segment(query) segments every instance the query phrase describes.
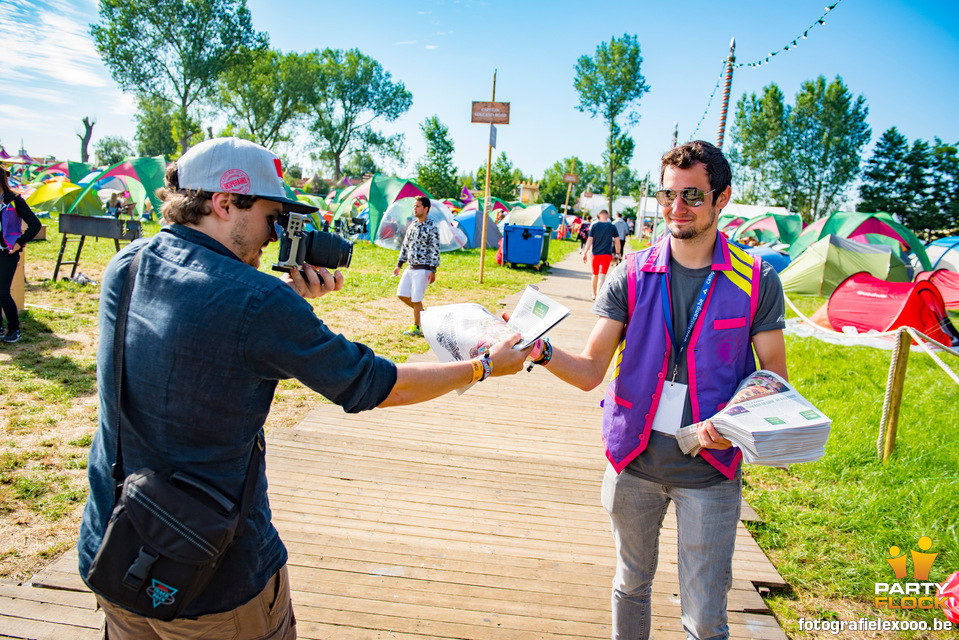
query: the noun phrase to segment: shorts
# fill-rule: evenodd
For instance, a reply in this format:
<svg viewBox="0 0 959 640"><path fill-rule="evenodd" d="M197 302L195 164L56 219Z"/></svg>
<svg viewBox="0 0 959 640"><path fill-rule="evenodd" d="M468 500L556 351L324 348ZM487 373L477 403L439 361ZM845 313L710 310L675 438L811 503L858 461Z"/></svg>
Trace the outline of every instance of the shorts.
<svg viewBox="0 0 959 640"><path fill-rule="evenodd" d="M427 269L413 269L407 266L401 276L397 291L397 296L400 297L410 298L413 303L423 302L426 290L429 284L428 278L431 271Z"/></svg>
<svg viewBox="0 0 959 640"><path fill-rule="evenodd" d="M607 255L599 255L593 254L591 263L593 275L604 274L608 274L613 255L605 254Z"/></svg>

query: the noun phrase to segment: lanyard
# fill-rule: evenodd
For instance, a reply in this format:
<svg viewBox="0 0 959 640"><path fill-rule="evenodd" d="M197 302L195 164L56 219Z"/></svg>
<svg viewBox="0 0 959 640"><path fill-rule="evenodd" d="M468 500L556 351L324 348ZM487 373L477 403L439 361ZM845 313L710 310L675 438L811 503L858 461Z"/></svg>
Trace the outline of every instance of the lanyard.
<svg viewBox="0 0 959 640"><path fill-rule="evenodd" d="M707 298L717 271L711 271L705 281L694 306L689 321L682 343L678 345L671 382L674 382L678 371L678 364L682 355L688 344L689 339ZM665 276L661 281L662 306L666 325L671 341L675 346L676 342L674 333L668 284Z"/></svg>

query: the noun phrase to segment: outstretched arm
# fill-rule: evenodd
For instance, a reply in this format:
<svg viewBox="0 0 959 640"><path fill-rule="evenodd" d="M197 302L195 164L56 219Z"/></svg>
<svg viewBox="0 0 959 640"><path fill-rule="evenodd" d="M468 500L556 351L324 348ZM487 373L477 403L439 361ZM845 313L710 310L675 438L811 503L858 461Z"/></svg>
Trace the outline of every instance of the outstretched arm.
<svg viewBox="0 0 959 640"><path fill-rule="evenodd" d="M594 327L583 351L579 355L571 354L554 347L552 357L544 367L549 371L564 381L586 391L593 389L601 383L604 379L614 352L622 337L625 323L601 317Z"/></svg>

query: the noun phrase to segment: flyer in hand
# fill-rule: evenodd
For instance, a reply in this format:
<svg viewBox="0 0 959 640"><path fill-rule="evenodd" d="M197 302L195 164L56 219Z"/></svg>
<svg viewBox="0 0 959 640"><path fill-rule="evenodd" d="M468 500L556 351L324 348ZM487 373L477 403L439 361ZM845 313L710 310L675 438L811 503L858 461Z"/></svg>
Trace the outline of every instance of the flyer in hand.
<svg viewBox="0 0 959 640"><path fill-rule="evenodd" d="M426 308L421 316L423 335L441 362L446 362L476 358L486 349L516 333L522 335L522 340L514 348L520 351L531 345L562 320L570 314L569 308L550 299L531 286L527 286L508 323L476 303L461 303Z"/></svg>
<svg viewBox="0 0 959 640"><path fill-rule="evenodd" d="M832 422L783 379L771 371L761 370L752 374L742 382L730 402L710 420L717 431L741 449L746 463L782 467L789 464L814 461L823 457ZM694 456L701 450L697 430L701 422L679 429L676 439L684 453Z"/></svg>

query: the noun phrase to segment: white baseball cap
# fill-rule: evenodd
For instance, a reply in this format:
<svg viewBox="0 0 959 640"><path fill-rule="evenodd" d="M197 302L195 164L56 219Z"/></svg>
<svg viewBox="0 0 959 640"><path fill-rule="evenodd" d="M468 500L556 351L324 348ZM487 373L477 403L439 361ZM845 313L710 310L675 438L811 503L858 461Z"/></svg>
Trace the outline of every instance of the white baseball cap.
<svg viewBox="0 0 959 640"><path fill-rule="evenodd" d="M266 148L250 141L232 137L222 137L206 140L192 147L177 160L178 182L181 189L203 190L209 193L247 194L282 203L286 212L309 213L316 211L317 207L289 198L282 179L281 160Z"/></svg>

